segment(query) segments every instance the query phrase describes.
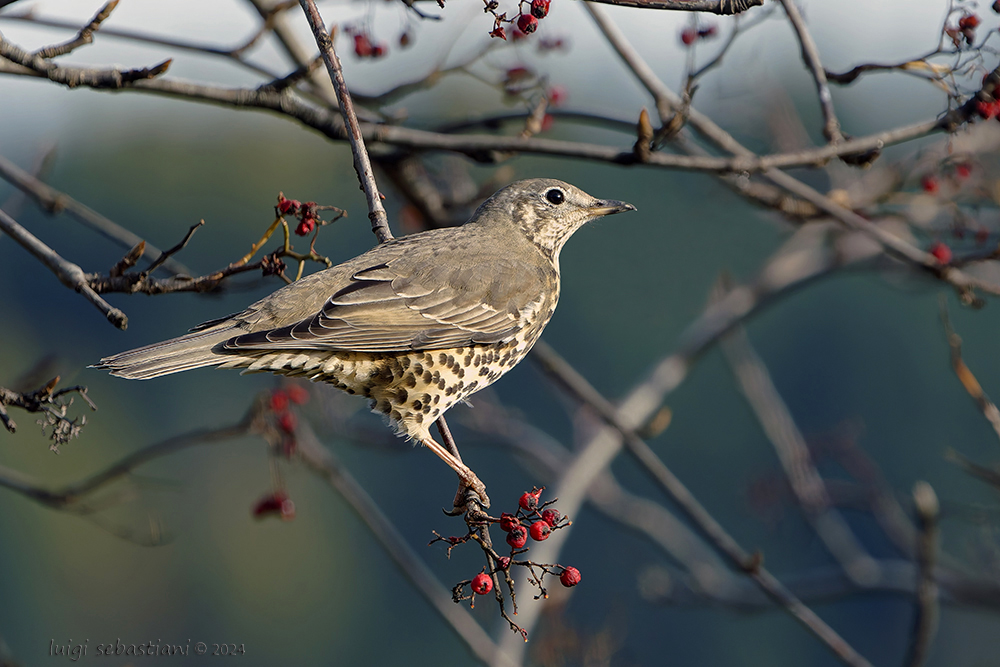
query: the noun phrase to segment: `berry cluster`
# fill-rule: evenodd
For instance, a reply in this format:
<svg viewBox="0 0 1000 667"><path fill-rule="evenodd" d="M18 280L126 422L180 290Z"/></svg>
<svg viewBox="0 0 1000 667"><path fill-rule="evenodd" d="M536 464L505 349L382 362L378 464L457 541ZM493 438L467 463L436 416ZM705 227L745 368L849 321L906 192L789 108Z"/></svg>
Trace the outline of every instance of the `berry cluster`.
<svg viewBox="0 0 1000 667"><path fill-rule="evenodd" d="M269 398L268 408L272 413L278 432L282 434L280 451L286 458L290 458L294 453L296 448L295 433L297 422L296 416L289 408L291 403L302 405L309 401L309 392L299 385L289 385L272 391Z"/></svg>
<svg viewBox="0 0 1000 667"><path fill-rule="evenodd" d="M518 7L518 14L512 18L508 18L506 12L498 14L499 0L484 0L484 12L492 14L494 18L494 27L489 33L491 37L507 40L506 30L503 24L514 24L516 28L513 35L516 40L535 32L538 27L539 20L545 18L549 12L551 0L519 0Z"/></svg>
<svg viewBox="0 0 1000 667"><path fill-rule="evenodd" d="M318 205L315 201L309 201L304 203L297 200L285 198L284 194L279 192L278 202L274 209L279 217L290 215L298 219L299 223L294 230L297 235L304 236L314 231L317 227L325 225L347 214L341 209L333 206ZM337 212L336 217L329 221L321 219L319 211L332 210Z"/></svg>
<svg viewBox="0 0 1000 667"><path fill-rule="evenodd" d="M711 38L716 36L718 32L718 27L714 25L710 25L703 28L691 26L684 28L680 34L680 41L685 46L691 46L698 40Z"/></svg>
<svg viewBox="0 0 1000 667"><path fill-rule="evenodd" d="M493 591L500 577L506 582L516 615L517 608L513 580L510 575L511 566L525 567L529 572L529 581L540 590L535 599L549 597L543 583L545 575L556 576L564 587L573 587L581 582L581 574L577 568L555 564L544 564L526 560L515 560L516 556L530 551L527 545L529 537L535 541L544 541L556 530L570 526L571 522L552 506L556 500L541 503L540 498L544 489L534 488L520 496L517 509L513 514L504 512L498 519L482 513L470 520L470 533L461 537L444 537L435 532L435 539L429 543L442 542L447 543L449 556L452 549L471 540L477 542L487 555L490 568L486 567L470 580L460 582L453 588L453 599L457 602L469 599L474 607L475 595L485 595ZM511 549L510 555L501 555L494 550L488 534L489 525L497 523L507 535L506 540ZM526 632L511 621L504 610L503 597L497 592L501 613L515 631L521 632L526 638ZM465 593L466 585L472 590L470 594Z"/></svg>
<svg viewBox="0 0 1000 667"><path fill-rule="evenodd" d="M555 508L545 508L554 501L539 506L539 500L543 489L534 488L531 492L525 492L519 500L519 508L515 514L502 513L499 521L501 529L507 533L506 543L515 551L524 548L530 535L531 539L539 542L547 540L553 530L571 525Z"/></svg>
<svg viewBox="0 0 1000 667"><path fill-rule="evenodd" d="M318 215L318 207L317 203L312 201L303 203L297 200L290 199L286 199L282 193L279 193L278 203L276 207L277 212L279 216L291 215L301 220L295 230L296 235L304 236L312 232L321 221Z"/></svg>
<svg viewBox="0 0 1000 667"><path fill-rule="evenodd" d="M964 13L959 19L955 26L945 26L945 33L952 41L956 48L961 48L962 44L971 45L975 42L976 28L980 25L981 21L977 14ZM994 8L996 11L996 4Z"/></svg>
<svg viewBox="0 0 1000 667"><path fill-rule="evenodd" d="M272 445L272 451L277 451L286 458L291 458L297 447L296 437L297 417L290 409L291 404L304 405L309 399L309 393L305 388L292 384L283 387L275 389L268 394L263 401L263 413L270 427L267 431L271 434L268 438ZM295 518L295 506L280 482L277 489L265 495L256 502L252 510L252 515L258 519L271 515L279 516L282 520L289 521Z"/></svg>
<svg viewBox="0 0 1000 667"><path fill-rule="evenodd" d="M384 56L388 53L388 45L384 42L375 43L369 34L365 29L352 26L345 28L345 32L353 39L355 55L359 58L366 58L377 59ZM408 33L402 33L406 39L404 44L401 36L401 45L406 46L410 40Z"/></svg>
<svg viewBox="0 0 1000 667"><path fill-rule="evenodd" d="M947 199L955 196L960 190L981 187L982 176L972 182L967 182L973 176L974 164L968 160L951 158L936 167L935 171L923 174L919 182L920 188L926 195ZM949 231L955 240L961 240L971 233L976 245L983 246L989 241L991 231L964 216L956 216ZM941 265L951 264L954 257L952 248L946 243L940 240L936 240L926 249Z"/></svg>

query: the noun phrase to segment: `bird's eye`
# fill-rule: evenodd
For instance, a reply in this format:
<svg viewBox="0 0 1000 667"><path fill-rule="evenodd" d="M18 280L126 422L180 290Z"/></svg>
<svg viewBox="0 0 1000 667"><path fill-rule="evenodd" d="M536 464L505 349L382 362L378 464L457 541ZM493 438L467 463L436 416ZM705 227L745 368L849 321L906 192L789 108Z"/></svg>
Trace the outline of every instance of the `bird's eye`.
<svg viewBox="0 0 1000 667"><path fill-rule="evenodd" d="M557 205L563 203L565 199L565 195L561 190L557 189L550 189L546 194L547 200L553 204Z"/></svg>

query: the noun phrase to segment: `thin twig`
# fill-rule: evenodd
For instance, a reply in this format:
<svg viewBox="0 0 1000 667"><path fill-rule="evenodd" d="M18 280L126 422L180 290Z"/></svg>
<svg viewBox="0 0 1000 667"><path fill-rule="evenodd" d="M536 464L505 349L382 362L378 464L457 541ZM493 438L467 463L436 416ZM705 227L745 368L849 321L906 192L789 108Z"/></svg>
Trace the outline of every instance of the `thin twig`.
<svg viewBox="0 0 1000 667"><path fill-rule="evenodd" d="M297 431L298 451L304 462L341 494L369 529L402 573L458 635L480 661L489 664L497 650L494 642L463 606L454 604L451 595L428 567L420 555L415 552L362 486L349 473L327 448L322 447L307 423L301 423Z"/></svg>
<svg viewBox="0 0 1000 667"><path fill-rule="evenodd" d="M796 34L801 47L802 57L814 80L824 120L823 134L830 143L839 143L843 138L833 104L832 96L820 58L817 46L810 33L794 0L780 0L783 7Z"/></svg>
<svg viewBox="0 0 1000 667"><path fill-rule="evenodd" d="M388 225L387 216L383 206L361 130L343 74L340 61L335 51L333 41L325 27L314 0L299 0L312 30L337 94L341 112L345 124L348 129L348 139L351 145L355 169L366 196L373 232L381 243L393 238Z"/></svg>
<svg viewBox="0 0 1000 667"><path fill-rule="evenodd" d="M809 630L847 665L871 667L869 662L807 606L798 599L778 580L763 567L763 557L758 553L752 555L742 549L739 545L698 501L632 428L622 422L617 409L598 392L578 372L543 341L538 341L533 350L533 358L539 361L546 373L555 379L577 399L595 411L602 420L619 432L628 451L708 541L738 570L742 571L754 580L766 594Z"/></svg>
<svg viewBox="0 0 1000 667"><path fill-rule="evenodd" d="M1000 439L1000 410L988 396L975 376L965 363L962 356L962 340L952 327L948 314L946 302L942 299L941 308L941 317L950 350L952 368L955 374L968 394L976 403L983 415L991 425Z"/></svg>
<svg viewBox="0 0 1000 667"><path fill-rule="evenodd" d="M33 176L2 156L0 156L0 177L13 185L30 197L42 208L51 213L65 211L85 225L96 231L121 247L130 249L141 243L143 239L64 193L57 190ZM173 259L167 259L162 267L174 274L190 274L190 269ZM147 255L155 262L163 252L147 242L145 248Z"/></svg>
<svg viewBox="0 0 1000 667"><path fill-rule="evenodd" d="M82 268L64 259L0 209L0 230L5 232L52 271L64 285L78 292L105 314L107 320L122 330L127 329L128 319L124 312L111 306L92 289Z"/></svg>
<svg viewBox="0 0 1000 667"><path fill-rule="evenodd" d="M905 664L909 667L921 667L925 662L938 625L938 588L935 578L935 566L937 557L938 539L937 521L939 512L939 503L933 488L926 482L920 481L914 485L913 498L918 520L919 532L917 543L917 555L918 579L916 589L916 612L912 637Z"/></svg>
<svg viewBox="0 0 1000 667"><path fill-rule="evenodd" d="M117 6L120 0L109 0L87 25L80 29L75 38L60 45L51 46L36 51L33 55L46 59L68 54L79 47L93 42L93 34L99 29L101 25L111 14Z"/></svg>
<svg viewBox="0 0 1000 667"><path fill-rule="evenodd" d="M738 381L741 392L753 410L765 433L773 445L801 510L828 550L841 565L852 580L870 581L878 575L873 559L858 540L842 515L833 508L825 484L816 467L804 437L795 423L787 406L778 393L765 366L752 347L744 329L739 326L723 339L722 349Z"/></svg>
<svg viewBox="0 0 1000 667"><path fill-rule="evenodd" d="M749 9L763 4L763 0L590 0L594 2L627 7L662 10L705 12L723 15L731 15L740 13Z"/></svg>

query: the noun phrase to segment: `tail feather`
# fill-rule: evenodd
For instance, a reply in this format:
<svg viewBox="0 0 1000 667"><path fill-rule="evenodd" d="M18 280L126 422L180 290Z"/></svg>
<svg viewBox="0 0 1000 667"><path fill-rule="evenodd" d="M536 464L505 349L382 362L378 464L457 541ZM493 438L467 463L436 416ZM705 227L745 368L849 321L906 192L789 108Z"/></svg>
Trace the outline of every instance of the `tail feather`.
<svg viewBox="0 0 1000 667"><path fill-rule="evenodd" d="M235 361L234 355L223 353L215 350L216 345L244 332L230 322L186 335L106 357L92 367L109 370L112 375L132 379L149 379L196 368L229 364Z"/></svg>

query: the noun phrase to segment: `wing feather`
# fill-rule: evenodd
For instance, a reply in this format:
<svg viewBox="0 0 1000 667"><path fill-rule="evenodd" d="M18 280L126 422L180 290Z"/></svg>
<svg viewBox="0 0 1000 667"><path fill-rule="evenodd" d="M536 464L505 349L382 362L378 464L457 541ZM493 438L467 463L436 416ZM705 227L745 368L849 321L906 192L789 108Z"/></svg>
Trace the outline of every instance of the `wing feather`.
<svg viewBox="0 0 1000 667"><path fill-rule="evenodd" d="M286 326L241 335L227 341L223 346L228 350L248 350L317 349L368 352L389 352L464 346L475 343L493 343L512 339L523 324L523 315L539 306L548 277L543 266L521 266L504 257L491 257L480 251L467 249L459 261L427 262L405 253L346 274L318 312Z"/></svg>

